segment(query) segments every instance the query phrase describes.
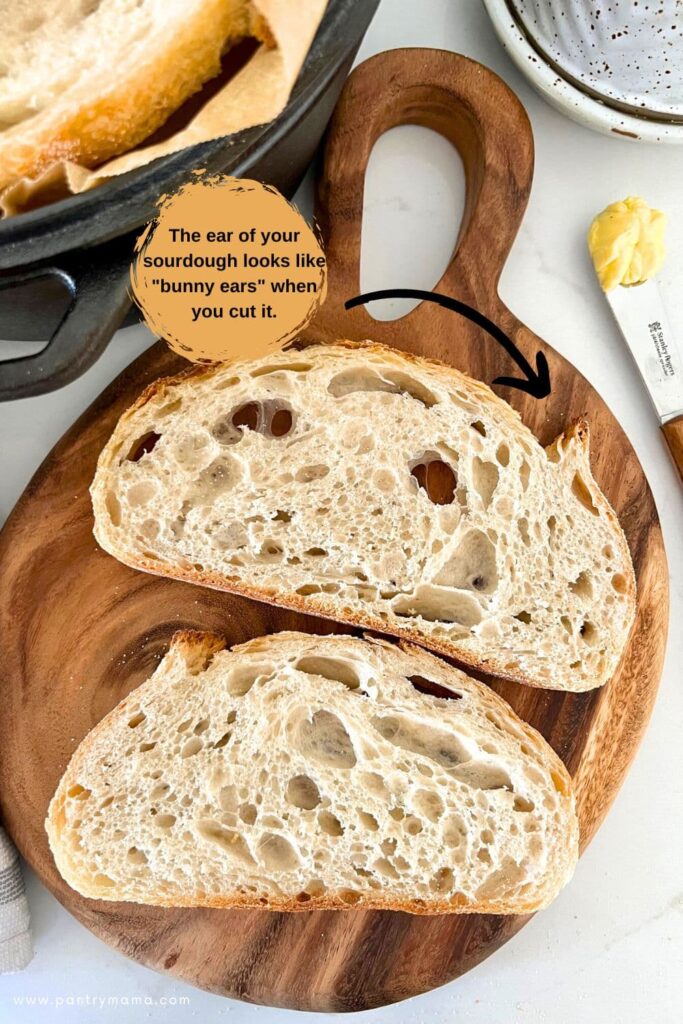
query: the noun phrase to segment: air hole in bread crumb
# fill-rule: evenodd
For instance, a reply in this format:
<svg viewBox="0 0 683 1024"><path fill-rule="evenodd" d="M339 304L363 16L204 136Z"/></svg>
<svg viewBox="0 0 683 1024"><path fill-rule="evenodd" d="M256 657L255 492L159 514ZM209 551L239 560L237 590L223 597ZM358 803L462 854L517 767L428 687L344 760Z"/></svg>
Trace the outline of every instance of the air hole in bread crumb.
<svg viewBox="0 0 683 1024"><path fill-rule="evenodd" d="M176 821L176 816L169 814L157 814L154 823L156 827L166 830L172 828Z"/></svg>
<svg viewBox="0 0 683 1024"><path fill-rule="evenodd" d="M384 877L391 879L398 879L399 875L398 872L388 859L384 858L378 858L372 866L374 871Z"/></svg>
<svg viewBox="0 0 683 1024"><path fill-rule="evenodd" d="M420 616L427 621L458 624L468 627L478 624L482 617L482 610L473 596L463 592L429 584L419 584L413 595L403 595L395 599L392 605L392 609L395 615L409 617Z"/></svg>
<svg viewBox="0 0 683 1024"><path fill-rule="evenodd" d="M360 686L360 679L357 672L349 662L341 660L319 656L308 656L295 661L294 668L299 671L308 674L320 676L332 681L338 681L353 690Z"/></svg>
<svg viewBox="0 0 683 1024"><path fill-rule="evenodd" d="M474 455L472 462L472 474L474 486L482 501L485 510L488 508L499 480L499 472L497 467L491 462L485 461Z"/></svg>
<svg viewBox="0 0 683 1024"><path fill-rule="evenodd" d="M67 796L73 799L86 800L91 796L91 790L87 789L79 784L73 784L67 791Z"/></svg>
<svg viewBox="0 0 683 1024"><path fill-rule="evenodd" d="M446 845L451 848L457 848L465 841L467 830L464 821L458 816L452 815L444 822L443 833L443 840Z"/></svg>
<svg viewBox="0 0 683 1024"><path fill-rule="evenodd" d="M567 633L570 635L572 634L572 625L571 621L569 617L565 615L562 615L560 620L562 625Z"/></svg>
<svg viewBox="0 0 683 1024"><path fill-rule="evenodd" d="M496 452L496 458L500 465L504 467L508 467L510 456L510 451L508 445L504 444L499 445Z"/></svg>
<svg viewBox="0 0 683 1024"><path fill-rule="evenodd" d="M328 811L323 810L318 813L318 824L322 832L333 837L338 837L342 835L344 830L339 820L335 815Z"/></svg>
<svg viewBox="0 0 683 1024"><path fill-rule="evenodd" d="M517 521L518 529L522 540L525 546L530 547L531 545L531 539L528 527L528 521L524 516Z"/></svg>
<svg viewBox="0 0 683 1024"><path fill-rule="evenodd" d="M154 431L150 431L134 441L126 457L127 461L136 462L141 460L143 456L152 452L161 437L160 434Z"/></svg>
<svg viewBox="0 0 683 1024"><path fill-rule="evenodd" d="M454 767L467 760L469 756L466 749L456 736L446 731L421 723L407 715L387 714L383 716L374 715L370 723L385 740L400 748L423 756L444 767Z"/></svg>
<svg viewBox="0 0 683 1024"><path fill-rule="evenodd" d="M238 480L241 474L241 470L238 463L232 457L225 455L215 459L199 473L196 483L196 498L199 503L204 503L207 499L212 500L232 487Z"/></svg>
<svg viewBox="0 0 683 1024"><path fill-rule="evenodd" d="M628 588L626 576L618 573L613 576L611 582L614 589L617 593L623 594L627 593Z"/></svg>
<svg viewBox="0 0 683 1024"><path fill-rule="evenodd" d="M230 376L226 378L220 378L213 384L213 390L218 391L225 390L234 386L240 382L240 378L236 376Z"/></svg>
<svg viewBox="0 0 683 1024"><path fill-rule="evenodd" d="M486 428L483 422L478 420L471 423L471 428L481 435L481 436L486 438L487 434Z"/></svg>
<svg viewBox="0 0 683 1024"><path fill-rule="evenodd" d="M433 694L433 688L440 686L432 680L417 674L414 674L407 677L407 681L411 683L414 687L422 692L430 693ZM448 697L455 700L462 699L462 694L460 693L448 691Z"/></svg>
<svg viewBox="0 0 683 1024"><path fill-rule="evenodd" d="M339 891L339 897L342 902L348 905L355 905L359 903L362 897L360 893L354 890L348 889L344 889Z"/></svg>
<svg viewBox="0 0 683 1024"><path fill-rule="evenodd" d="M530 477L530 467L527 461L523 460L519 469L521 483L523 492L526 492L528 488Z"/></svg>
<svg viewBox="0 0 683 1024"><path fill-rule="evenodd" d="M108 888L112 887L116 884L110 877L101 873L96 873L92 880L95 885Z"/></svg>
<svg viewBox="0 0 683 1024"><path fill-rule="evenodd" d="M386 799L388 792L386 785L382 777L373 772L369 772L364 774L359 778L360 785L366 789L372 794L382 799Z"/></svg>
<svg viewBox="0 0 683 1024"><path fill-rule="evenodd" d="M590 512L593 516L599 516L599 510L594 503L591 492L588 486L578 471L573 478L571 488L572 492L581 505Z"/></svg>
<svg viewBox="0 0 683 1024"><path fill-rule="evenodd" d="M522 611L513 616L515 619L525 624L529 624L532 620L531 614L527 611Z"/></svg>
<svg viewBox="0 0 683 1024"><path fill-rule="evenodd" d="M160 525L156 520L150 518L144 521L140 526L141 541L144 545L144 541L152 541L156 539L159 533Z"/></svg>
<svg viewBox="0 0 683 1024"><path fill-rule="evenodd" d="M371 813L364 811L359 811L358 816L362 827L370 831L375 832L379 830L379 825L375 817Z"/></svg>
<svg viewBox="0 0 683 1024"><path fill-rule="evenodd" d="M218 443L226 446L234 444L241 440L242 435L242 431L233 424L232 417L229 413L218 418L213 424L211 428L211 434Z"/></svg>
<svg viewBox="0 0 683 1024"><path fill-rule="evenodd" d="M303 373L310 371L312 368L312 364L303 362L293 362L289 363L283 363L266 365L252 371L250 375L252 378L256 378L274 373L284 372Z"/></svg>
<svg viewBox="0 0 683 1024"><path fill-rule="evenodd" d="M289 433L293 424L293 416L289 409L283 408L275 411L272 416L270 423L270 432L274 438L283 437Z"/></svg>
<svg viewBox="0 0 683 1024"><path fill-rule="evenodd" d="M351 739L340 719L334 714L325 710L318 710L310 720L306 719L299 724L297 743L302 754L315 762L328 767L342 769L352 768L356 763L356 757Z"/></svg>
<svg viewBox="0 0 683 1024"><path fill-rule="evenodd" d="M496 549L490 538L482 530L474 529L467 532L434 579L434 583L441 586L463 590L471 590L483 593L493 593L498 586L498 579ZM481 615L473 611L473 621L465 622L464 618L460 620L465 624L472 625L479 621ZM462 595L466 602L470 600L466 595Z"/></svg>
<svg viewBox="0 0 683 1024"><path fill-rule="evenodd" d="M422 817L426 817L430 822L436 822L443 815L445 808L442 800L438 793L420 788L412 797L412 804L414 808Z"/></svg>
<svg viewBox="0 0 683 1024"><path fill-rule="evenodd" d="M143 753L153 750L156 746L156 742L144 742L140 744L139 749L140 752Z"/></svg>
<svg viewBox="0 0 683 1024"><path fill-rule="evenodd" d="M249 430L256 431L259 421L259 405L255 402L250 402L241 406L232 414L231 421L233 426L237 428L243 427Z"/></svg>
<svg viewBox="0 0 683 1024"><path fill-rule="evenodd" d="M580 627L579 634L584 642L590 646L595 646L598 641L598 631L595 625L588 620L585 620Z"/></svg>
<svg viewBox="0 0 683 1024"><path fill-rule="evenodd" d="M114 492L108 491L105 497L105 506L111 522L113 526L118 527L121 522L121 506Z"/></svg>
<svg viewBox="0 0 683 1024"><path fill-rule="evenodd" d="M137 865L142 865L147 864L147 857L144 852L133 846L128 849L127 854L127 860L131 863Z"/></svg>
<svg viewBox="0 0 683 1024"><path fill-rule="evenodd" d="M329 474L330 470L328 466L323 464L312 464L300 468L297 472L295 478L299 483L309 483L323 478Z"/></svg>
<svg viewBox="0 0 683 1024"><path fill-rule="evenodd" d="M146 719L146 715L141 711L132 716L129 720L128 723L129 728L136 728L140 724Z"/></svg>
<svg viewBox="0 0 683 1024"><path fill-rule="evenodd" d="M226 746L232 734L231 731L227 731L218 739L213 743L213 748L218 749L222 748Z"/></svg>
<svg viewBox="0 0 683 1024"><path fill-rule="evenodd" d="M420 460L411 466L411 475L417 482L419 488L425 491L433 504L442 505L451 504L454 500L457 484L457 476L449 465L435 454L425 453Z"/></svg>
<svg viewBox="0 0 683 1024"><path fill-rule="evenodd" d="M258 813L257 808L254 804L248 803L240 805L238 812L242 821L249 825L253 825L256 821Z"/></svg>
<svg viewBox="0 0 683 1024"><path fill-rule="evenodd" d="M314 780L305 775L299 775L290 779L287 786L286 795L288 802L300 809L307 810L311 810L318 806L321 799L318 787Z"/></svg>
<svg viewBox="0 0 683 1024"><path fill-rule="evenodd" d="M201 750L203 746L203 741L198 737L192 737L186 741L181 749L180 754L181 758L187 758L193 756Z"/></svg>
<svg viewBox="0 0 683 1024"><path fill-rule="evenodd" d="M327 891L324 883L318 879L312 879L307 884L306 891L314 898L323 896Z"/></svg>
<svg viewBox="0 0 683 1024"><path fill-rule="evenodd" d="M593 597L593 588L590 573L586 571L580 573L574 582L570 583L570 590L576 595L582 598L589 600Z"/></svg>
<svg viewBox="0 0 683 1024"><path fill-rule="evenodd" d="M218 847L232 859L251 866L255 863L248 846L239 832L221 825L217 822L209 819L201 819L197 825L197 832L201 838Z"/></svg>
<svg viewBox="0 0 683 1024"><path fill-rule="evenodd" d="M262 544L257 556L262 559L272 561L279 560L282 556L284 552L282 546L274 540L267 540Z"/></svg>
<svg viewBox="0 0 683 1024"><path fill-rule="evenodd" d="M452 890L455 883L453 872L449 867L443 867L434 875L430 881L430 887L434 892L441 893L446 893Z"/></svg>

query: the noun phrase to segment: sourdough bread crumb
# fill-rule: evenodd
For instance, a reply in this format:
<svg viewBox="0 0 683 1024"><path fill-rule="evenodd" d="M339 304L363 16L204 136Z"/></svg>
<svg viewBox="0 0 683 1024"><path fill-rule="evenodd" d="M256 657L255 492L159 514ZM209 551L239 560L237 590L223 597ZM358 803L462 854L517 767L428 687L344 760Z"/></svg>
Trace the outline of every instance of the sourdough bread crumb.
<svg viewBox="0 0 683 1024"><path fill-rule="evenodd" d="M257 906L288 910L361 906L425 913L457 912L526 913L546 905L570 877L576 861L578 829L569 775L551 747L488 688L418 648L350 638L286 633L260 638L229 651L211 634L178 633L155 674L115 709L80 743L51 802L46 826L57 865L68 884L87 897L153 904L199 906ZM417 691L413 684L439 692L450 691L450 698Z"/></svg>
<svg viewBox="0 0 683 1024"><path fill-rule="evenodd" d="M470 665L537 686L580 691L602 685L615 671L635 616L635 583L629 552L617 518L591 476L586 425L577 424L545 451L513 410L486 387L441 364L414 359L384 347L341 343L193 372L178 379L158 382L123 416L101 456L92 489L96 537L106 550L133 567L233 591L415 640Z"/></svg>

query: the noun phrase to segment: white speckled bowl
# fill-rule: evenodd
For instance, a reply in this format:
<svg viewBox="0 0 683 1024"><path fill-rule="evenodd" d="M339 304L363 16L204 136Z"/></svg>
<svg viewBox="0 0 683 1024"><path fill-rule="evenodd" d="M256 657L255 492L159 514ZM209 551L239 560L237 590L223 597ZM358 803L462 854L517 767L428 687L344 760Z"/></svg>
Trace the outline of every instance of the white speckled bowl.
<svg viewBox="0 0 683 1024"><path fill-rule="evenodd" d="M542 95L558 109L580 123L604 133L648 142L683 143L683 5L676 0L537 0L483 0L495 30L513 61Z"/></svg>

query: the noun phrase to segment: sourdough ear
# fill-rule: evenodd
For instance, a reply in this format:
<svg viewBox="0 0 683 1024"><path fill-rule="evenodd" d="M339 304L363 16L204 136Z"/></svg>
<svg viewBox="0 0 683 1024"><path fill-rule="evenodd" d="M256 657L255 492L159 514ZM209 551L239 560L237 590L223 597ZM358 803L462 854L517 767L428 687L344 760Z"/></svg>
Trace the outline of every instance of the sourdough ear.
<svg viewBox="0 0 683 1024"><path fill-rule="evenodd" d="M590 432L587 420L581 418L575 421L552 442L545 449L549 461L568 464L584 463L590 467Z"/></svg>
<svg viewBox="0 0 683 1024"><path fill-rule="evenodd" d="M567 485L573 495L582 506L596 516L602 511L618 525L616 517L601 491L592 474L590 459L590 435L588 423L585 419L579 419L553 441L545 450L549 461L561 464L567 480Z"/></svg>
<svg viewBox="0 0 683 1024"><path fill-rule="evenodd" d="M215 654L226 647L225 638L209 632L204 633L192 630L183 630L175 633L172 638L168 652L164 660L169 659L166 667L171 667L171 662L182 661L191 675L196 675L202 672L207 668Z"/></svg>

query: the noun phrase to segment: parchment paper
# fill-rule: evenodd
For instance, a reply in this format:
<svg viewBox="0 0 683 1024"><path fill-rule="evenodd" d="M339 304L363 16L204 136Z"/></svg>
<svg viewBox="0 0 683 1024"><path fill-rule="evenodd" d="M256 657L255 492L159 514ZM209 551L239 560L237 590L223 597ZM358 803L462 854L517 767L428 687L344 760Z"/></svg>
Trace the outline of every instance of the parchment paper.
<svg viewBox="0 0 683 1024"><path fill-rule="evenodd" d="M272 120L283 110L306 56L328 0L252 0L253 7L265 20L273 40L273 46L261 44L242 68L216 93L210 96L181 128L161 141L141 145L92 170L71 162L56 163L34 179L22 178L5 189L0 198L0 209L5 216L10 216L92 188L112 177L143 166L153 160L193 145L219 138Z"/></svg>

